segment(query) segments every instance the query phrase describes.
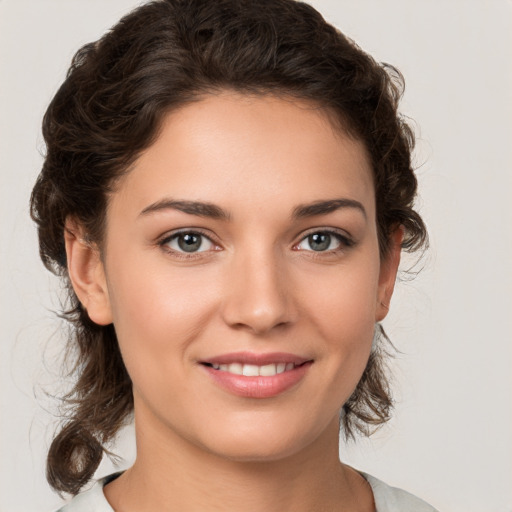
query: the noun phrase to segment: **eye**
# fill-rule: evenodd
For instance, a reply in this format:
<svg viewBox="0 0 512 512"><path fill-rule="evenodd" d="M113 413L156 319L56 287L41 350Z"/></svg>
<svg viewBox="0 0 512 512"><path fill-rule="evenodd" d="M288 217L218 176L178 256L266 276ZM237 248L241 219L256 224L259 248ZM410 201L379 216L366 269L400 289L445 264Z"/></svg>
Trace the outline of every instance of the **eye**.
<svg viewBox="0 0 512 512"><path fill-rule="evenodd" d="M195 253L209 251L216 247L212 240L205 235L198 232L188 231L186 232L180 232L168 237L161 242L161 245L176 252L189 253Z"/></svg>
<svg viewBox="0 0 512 512"><path fill-rule="evenodd" d="M343 247L347 247L352 245L352 242L346 237L338 233L329 231L318 231L309 234L296 245L296 249L318 252L335 251Z"/></svg>

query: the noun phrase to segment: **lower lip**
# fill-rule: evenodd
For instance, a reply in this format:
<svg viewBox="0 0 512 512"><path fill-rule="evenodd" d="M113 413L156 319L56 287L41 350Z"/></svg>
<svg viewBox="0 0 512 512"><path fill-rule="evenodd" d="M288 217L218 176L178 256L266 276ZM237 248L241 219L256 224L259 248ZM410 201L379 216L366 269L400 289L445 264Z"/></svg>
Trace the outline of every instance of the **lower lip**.
<svg viewBox="0 0 512 512"><path fill-rule="evenodd" d="M204 365L202 366L216 383L221 387L231 393L238 396L250 398L269 398L274 397L293 387L300 382L305 375L312 363L313 362L307 362L291 370L272 376L254 376L252 377L234 374Z"/></svg>

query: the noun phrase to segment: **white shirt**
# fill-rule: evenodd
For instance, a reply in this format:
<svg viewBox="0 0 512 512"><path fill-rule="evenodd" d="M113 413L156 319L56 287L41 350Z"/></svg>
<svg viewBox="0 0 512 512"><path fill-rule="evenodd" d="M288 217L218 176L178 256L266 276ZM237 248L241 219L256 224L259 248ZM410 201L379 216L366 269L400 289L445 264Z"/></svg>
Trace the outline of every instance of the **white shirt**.
<svg viewBox="0 0 512 512"><path fill-rule="evenodd" d="M365 473L360 473L369 483L372 489L376 508L376 512L438 512L434 508L422 500L407 492L401 489L391 487L374 477ZM106 499L102 489L106 484L114 479L119 474L114 474L101 479L96 482L92 488L74 497L72 501L56 512L115 512Z"/></svg>

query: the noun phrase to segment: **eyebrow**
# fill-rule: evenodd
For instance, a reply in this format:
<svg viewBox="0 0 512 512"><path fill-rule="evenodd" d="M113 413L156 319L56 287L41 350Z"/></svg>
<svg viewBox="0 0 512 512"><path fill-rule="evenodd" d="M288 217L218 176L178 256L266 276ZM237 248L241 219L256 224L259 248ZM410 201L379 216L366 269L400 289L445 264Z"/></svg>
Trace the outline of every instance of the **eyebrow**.
<svg viewBox="0 0 512 512"><path fill-rule="evenodd" d="M229 220L231 217L229 213L218 206L212 203L198 201L163 199L148 206L141 211L140 216L144 216L161 210L172 209L193 215L222 220ZM322 200L296 206L292 213L292 218L297 219L311 217L330 213L340 209L349 208L357 209L367 218L366 210L360 202L352 199L340 198L341 199Z"/></svg>
<svg viewBox="0 0 512 512"><path fill-rule="evenodd" d="M174 209L188 214L216 219L226 220L230 218L230 214L218 206L211 203L206 202L166 199L162 199L148 206L141 211L140 216L141 216L167 209Z"/></svg>
<svg viewBox="0 0 512 512"><path fill-rule="evenodd" d="M337 199L316 201L312 203L299 205L293 209L292 218L297 219L326 214L333 212L339 209L350 208L356 209L360 211L366 219L367 215L365 208L360 202L352 199L342 198Z"/></svg>

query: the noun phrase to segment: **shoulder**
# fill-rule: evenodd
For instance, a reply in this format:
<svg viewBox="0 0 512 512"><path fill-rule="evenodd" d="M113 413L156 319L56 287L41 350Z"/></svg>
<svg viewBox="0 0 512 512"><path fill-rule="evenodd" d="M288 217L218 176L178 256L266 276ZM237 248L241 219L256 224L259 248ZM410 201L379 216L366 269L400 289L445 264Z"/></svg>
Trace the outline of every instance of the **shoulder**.
<svg viewBox="0 0 512 512"><path fill-rule="evenodd" d="M374 495L375 504L377 512L437 512L437 510L424 501L408 492L401 489L389 486L380 480L372 476L365 473L360 474L367 480L371 487Z"/></svg>
<svg viewBox="0 0 512 512"><path fill-rule="evenodd" d="M76 496L68 503L55 512L114 512L114 511L107 501L103 492L103 487L108 483L117 477L121 473L117 473L108 476L96 481L92 487L86 491L81 493Z"/></svg>

